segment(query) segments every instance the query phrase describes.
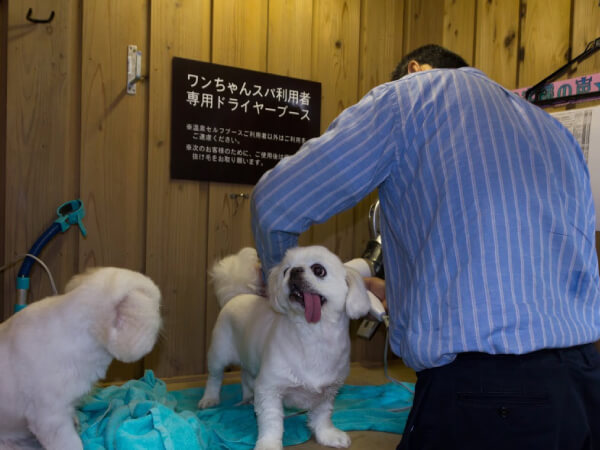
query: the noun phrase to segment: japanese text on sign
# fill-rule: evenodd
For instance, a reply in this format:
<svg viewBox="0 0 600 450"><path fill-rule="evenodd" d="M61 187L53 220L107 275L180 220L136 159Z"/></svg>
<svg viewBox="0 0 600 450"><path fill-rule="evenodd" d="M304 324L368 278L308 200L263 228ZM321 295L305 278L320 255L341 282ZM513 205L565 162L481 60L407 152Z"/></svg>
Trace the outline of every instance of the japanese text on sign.
<svg viewBox="0 0 600 450"><path fill-rule="evenodd" d="M252 184L256 182L260 176L283 158L296 152L305 141L319 135L321 90L320 83L179 58L173 58L173 70L171 160L171 177L176 178L233 182Z"/></svg>

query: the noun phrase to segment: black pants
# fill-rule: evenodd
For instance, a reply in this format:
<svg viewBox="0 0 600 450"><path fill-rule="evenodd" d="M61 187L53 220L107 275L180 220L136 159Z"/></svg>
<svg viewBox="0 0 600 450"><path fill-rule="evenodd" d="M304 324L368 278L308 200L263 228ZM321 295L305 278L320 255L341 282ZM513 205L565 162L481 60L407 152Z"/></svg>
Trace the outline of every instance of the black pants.
<svg viewBox="0 0 600 450"><path fill-rule="evenodd" d="M398 450L454 449L459 450L600 450L600 354L592 343L565 349L544 350L524 355L490 355L482 353L462 353L452 364L419 372L413 406Z"/></svg>

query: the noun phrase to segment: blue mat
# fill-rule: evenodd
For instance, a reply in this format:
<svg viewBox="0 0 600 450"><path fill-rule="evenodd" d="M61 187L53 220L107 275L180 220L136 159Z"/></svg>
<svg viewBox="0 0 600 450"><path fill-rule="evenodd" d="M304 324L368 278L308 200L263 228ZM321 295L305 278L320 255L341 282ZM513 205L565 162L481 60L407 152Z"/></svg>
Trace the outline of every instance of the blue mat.
<svg viewBox="0 0 600 450"><path fill-rule="evenodd" d="M81 427L80 433L85 450L134 450L163 449L167 450L210 449L253 449L257 436L256 421L252 405L235 406L241 399L241 385L223 385L220 406L200 411L196 406L203 393L203 388L188 389L168 392L165 383L148 370L140 380L132 380L123 385L95 389L82 400L77 412ZM402 434L413 398L411 393L400 385L390 383L377 386L358 386L344 385L336 399L332 419L335 425L343 430L373 430ZM310 439L311 433L306 424L306 414L296 414L292 411L286 411L283 445L300 444ZM409 388L414 390L414 384L406 383Z"/></svg>

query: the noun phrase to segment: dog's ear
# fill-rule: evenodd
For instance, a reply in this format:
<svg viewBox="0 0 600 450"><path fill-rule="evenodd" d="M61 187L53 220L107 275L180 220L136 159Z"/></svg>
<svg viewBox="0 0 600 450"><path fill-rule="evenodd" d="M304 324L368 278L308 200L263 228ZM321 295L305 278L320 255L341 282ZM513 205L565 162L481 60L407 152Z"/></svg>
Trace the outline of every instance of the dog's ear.
<svg viewBox="0 0 600 450"><path fill-rule="evenodd" d="M277 312L284 314L286 313L286 299L279 298L285 293L285 289L282 289L283 277L281 265L278 265L271 269L268 276L267 289L268 297L272 308Z"/></svg>
<svg viewBox="0 0 600 450"><path fill-rule="evenodd" d="M370 302L364 281L361 275L354 269L347 267L346 270L346 281L348 285L348 292L346 300L346 314L352 319L358 319L368 314L370 307Z"/></svg>
<svg viewBox="0 0 600 450"><path fill-rule="evenodd" d="M132 290L115 306L113 321L108 334L107 350L117 359L124 362L132 362L139 359L151 351L156 340L156 336L161 324L160 316L157 312L157 305L153 305L154 299L149 296L147 292L139 290Z"/></svg>
<svg viewBox="0 0 600 450"><path fill-rule="evenodd" d="M89 302L94 311L94 321L92 332L101 345L115 358L124 362L132 362L138 360L149 352L155 344L157 335L161 326L160 307L160 292L158 288L150 278L138 272L117 268L101 268L87 276L87 283L85 276L79 280L79 285L70 294L81 296L81 301Z"/></svg>

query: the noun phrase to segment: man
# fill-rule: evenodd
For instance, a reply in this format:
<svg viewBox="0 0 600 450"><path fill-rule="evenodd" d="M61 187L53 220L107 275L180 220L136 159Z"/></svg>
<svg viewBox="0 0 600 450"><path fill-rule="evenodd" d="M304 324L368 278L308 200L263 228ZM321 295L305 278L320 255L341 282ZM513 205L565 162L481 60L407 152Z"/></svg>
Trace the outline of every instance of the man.
<svg viewBox="0 0 600 450"><path fill-rule="evenodd" d="M595 215L587 168L581 151L573 136L549 115L495 83L478 70L466 66L462 58L438 46L425 46L406 56L394 73L395 80L372 89L360 102L341 113L321 137L307 141L295 155L284 159L258 182L252 196L253 230L258 251L267 272L313 223L319 223L359 202L374 189L378 189L392 350L418 373L414 403L399 449L600 449L600 355L591 343L600 338L600 280L595 245Z"/></svg>

